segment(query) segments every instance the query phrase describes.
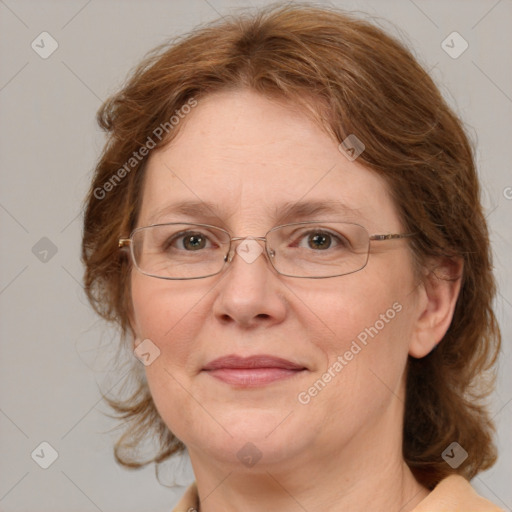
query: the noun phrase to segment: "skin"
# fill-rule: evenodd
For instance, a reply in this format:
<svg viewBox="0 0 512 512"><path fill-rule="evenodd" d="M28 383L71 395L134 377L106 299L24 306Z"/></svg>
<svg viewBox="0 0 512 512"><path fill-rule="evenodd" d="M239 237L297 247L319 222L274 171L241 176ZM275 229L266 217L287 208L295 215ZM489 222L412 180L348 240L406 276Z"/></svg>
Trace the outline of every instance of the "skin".
<svg viewBox="0 0 512 512"><path fill-rule="evenodd" d="M317 280L289 278L276 274L264 254L249 264L237 255L222 274L199 280L167 281L132 272L133 329L138 340L149 338L162 353L146 370L148 383L158 411L170 430L187 445L201 498L201 511L324 511L411 510L429 493L412 475L401 455L406 362L409 355L420 358L428 354L448 329L460 283L427 278L423 284L418 281L405 240L372 243L369 263L359 272L335 278ZM371 233L403 233L399 217L382 178L339 152L337 143L307 115L292 104L271 100L247 90L220 92L203 98L186 118L176 138L166 147L154 152L149 158L138 227L161 222L202 222L221 226L236 236L262 236L277 224L311 219L290 219L282 223L276 214L285 202L307 201L340 202L352 209L337 216L338 220L361 223ZM215 379L201 369L210 361L229 354L241 355L270 354L299 363L308 369L292 377L257 388L238 388ZM371 326L397 302L403 308L308 404L300 404L296 396L311 387L366 328ZM216 209L207 216L186 216L159 212L180 200L210 201ZM242 464L236 454L248 442L252 442L263 456L252 468ZM313 220L333 219L325 215Z"/></svg>

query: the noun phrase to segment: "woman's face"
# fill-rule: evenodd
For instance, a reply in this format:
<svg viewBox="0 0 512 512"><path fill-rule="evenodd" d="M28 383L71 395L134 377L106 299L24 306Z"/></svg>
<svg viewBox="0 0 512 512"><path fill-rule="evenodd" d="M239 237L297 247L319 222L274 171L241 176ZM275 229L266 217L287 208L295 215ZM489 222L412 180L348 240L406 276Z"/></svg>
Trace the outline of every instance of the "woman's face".
<svg viewBox="0 0 512 512"><path fill-rule="evenodd" d="M329 279L299 279L276 274L264 253L253 261L236 253L224 273L203 279L169 281L132 272L133 326L139 340L149 339L161 353L146 369L148 382L158 411L172 432L187 445L192 458L209 457L217 462L250 468L256 460L261 468L274 464L284 465L337 453L356 454L386 441L400 443L404 392L404 373L410 344L421 305L414 282L412 259L404 240L373 242L367 266L359 272ZM262 236L275 225L311 220L337 220L361 224L371 233L402 233L402 227L383 179L341 153L334 141L302 112L291 105L274 102L246 90L216 93L201 100L187 117L177 138L168 147L154 152L149 159L138 226L170 222L205 223L224 227L234 236ZM283 217L284 207L303 204L302 213L322 205L333 210ZM265 356L251 369L232 369L225 366L248 366L246 357ZM187 200L200 206L180 213L174 206ZM227 357L215 372L210 362ZM289 361L290 365L281 364L271 358ZM261 369L274 364L281 368Z"/></svg>

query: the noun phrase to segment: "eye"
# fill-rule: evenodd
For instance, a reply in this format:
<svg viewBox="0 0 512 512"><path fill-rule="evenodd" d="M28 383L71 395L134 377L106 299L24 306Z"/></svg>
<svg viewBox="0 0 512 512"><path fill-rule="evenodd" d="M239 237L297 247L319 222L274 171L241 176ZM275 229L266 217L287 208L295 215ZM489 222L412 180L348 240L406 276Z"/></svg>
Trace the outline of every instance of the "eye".
<svg viewBox="0 0 512 512"><path fill-rule="evenodd" d="M350 245L347 239L343 235L334 233L326 230L315 230L313 231L309 231L300 235L297 246L301 248L308 248L317 251L322 251L333 248L346 248Z"/></svg>
<svg viewBox="0 0 512 512"><path fill-rule="evenodd" d="M316 233L308 235L307 239L307 243L310 248L324 250L329 248L333 242L330 234L326 233Z"/></svg>
<svg viewBox="0 0 512 512"><path fill-rule="evenodd" d="M183 247L187 250L193 250L193 251L205 248L207 241L206 237L201 234L188 234L181 238Z"/></svg>
<svg viewBox="0 0 512 512"><path fill-rule="evenodd" d="M189 251L197 251L208 248L211 248L211 243L208 237L204 233L198 232L187 231L185 232L178 233L168 239L166 245L166 249L175 249Z"/></svg>

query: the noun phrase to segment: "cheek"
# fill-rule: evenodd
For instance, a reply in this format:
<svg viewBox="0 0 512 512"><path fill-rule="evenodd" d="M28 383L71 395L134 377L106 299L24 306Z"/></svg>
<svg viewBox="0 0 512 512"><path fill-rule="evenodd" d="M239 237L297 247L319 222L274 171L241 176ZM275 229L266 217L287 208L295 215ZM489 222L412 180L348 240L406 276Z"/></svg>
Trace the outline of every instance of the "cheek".
<svg viewBox="0 0 512 512"><path fill-rule="evenodd" d="M378 345L384 345L386 339L398 337L402 339L406 338L404 331L406 323L404 318L410 285L398 276L394 281L390 281L389 276L383 277L373 274L358 273L345 276L336 281L318 283L315 287L297 289L297 295L301 302L303 323L306 328L315 326L316 335L310 339L332 358L350 349L352 341L357 341L362 347L368 346L371 340L382 340Z"/></svg>
<svg viewBox="0 0 512 512"><path fill-rule="evenodd" d="M136 338L136 343L149 339L156 347L157 358L145 368L147 379L155 404L164 420L175 410L186 408L189 397L184 393L179 383L188 388L197 371L200 352L197 345L204 322L201 299L187 281L188 289L182 283L159 280L146 276L137 275L132 277L132 297Z"/></svg>
<svg viewBox="0 0 512 512"><path fill-rule="evenodd" d="M139 339L149 338L158 345L165 345L171 341L175 344L181 340L183 333L177 337L176 333L183 329L186 323L187 330L192 336L195 325L199 327L200 323L193 321L195 307L201 298L194 291L188 281L186 286L182 283L165 281L138 274L133 274L131 286L135 333Z"/></svg>
<svg viewBox="0 0 512 512"><path fill-rule="evenodd" d="M409 341L412 333L409 306L411 284L399 276L392 280L374 274L366 279L364 274L344 276L339 288L323 288L303 297L304 301L316 314L310 316L318 336L309 336L322 354L323 363L318 369L331 391L320 396L317 405L328 407L331 401L344 405L345 412L351 410L355 418L360 414L359 408L362 400L367 404L373 403L377 411L392 395L388 389L398 389L406 366Z"/></svg>
<svg viewBox="0 0 512 512"><path fill-rule="evenodd" d="M175 435L181 439L187 439L186 433L189 427L184 419L193 417L198 414L193 408L194 404L186 390L190 388L189 379L193 373L194 364L193 357L194 340L201 323L194 318L197 314L194 305L200 300L190 290L190 281L188 291L182 288L182 283L173 283L137 274L133 274L131 285L134 320L134 328L138 342L148 339L158 347L159 355L145 368L147 381L152 398L160 416ZM176 411L180 411L177 416Z"/></svg>

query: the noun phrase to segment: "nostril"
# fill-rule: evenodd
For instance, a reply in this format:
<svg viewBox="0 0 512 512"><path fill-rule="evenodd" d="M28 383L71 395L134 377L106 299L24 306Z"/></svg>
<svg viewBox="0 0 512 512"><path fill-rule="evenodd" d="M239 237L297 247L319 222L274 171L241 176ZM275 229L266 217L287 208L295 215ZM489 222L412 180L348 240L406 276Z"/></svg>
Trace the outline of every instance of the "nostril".
<svg viewBox="0 0 512 512"><path fill-rule="evenodd" d="M220 318L221 321L225 323L229 323L229 322L233 321L233 320L230 315L226 314L223 314Z"/></svg>

